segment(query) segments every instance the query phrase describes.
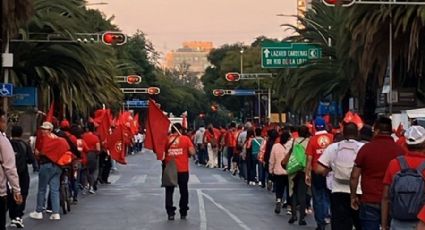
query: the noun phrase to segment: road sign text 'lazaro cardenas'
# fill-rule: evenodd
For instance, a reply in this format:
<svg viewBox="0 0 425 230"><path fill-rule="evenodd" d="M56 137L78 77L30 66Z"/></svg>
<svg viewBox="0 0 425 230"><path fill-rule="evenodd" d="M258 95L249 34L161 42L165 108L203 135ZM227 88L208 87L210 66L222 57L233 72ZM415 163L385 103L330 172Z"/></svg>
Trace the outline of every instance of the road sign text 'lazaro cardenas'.
<svg viewBox="0 0 425 230"><path fill-rule="evenodd" d="M319 45L315 44L307 43L300 43L278 42L264 42L261 49L262 61L262 68L297 68L304 64L309 60L321 58L322 51Z"/></svg>

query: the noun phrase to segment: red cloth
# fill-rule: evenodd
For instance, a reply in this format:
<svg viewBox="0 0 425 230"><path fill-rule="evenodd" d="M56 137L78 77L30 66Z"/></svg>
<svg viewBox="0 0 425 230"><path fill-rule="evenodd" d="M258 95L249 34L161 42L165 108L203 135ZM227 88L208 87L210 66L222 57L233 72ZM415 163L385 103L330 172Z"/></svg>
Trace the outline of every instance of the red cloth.
<svg viewBox="0 0 425 230"><path fill-rule="evenodd" d="M167 163L173 158L171 157L175 157L176 164L178 173L179 172L188 172L189 170L189 148L194 148L193 144L189 138L189 137L182 135L183 136L174 135L170 135L168 138L168 143L171 143L177 136L177 138L174 142L169 148L168 153L165 159L165 162Z"/></svg>
<svg viewBox="0 0 425 230"><path fill-rule="evenodd" d="M404 137L403 134L404 128L402 124L403 123L400 123L395 132L395 135L400 138L403 137Z"/></svg>
<svg viewBox="0 0 425 230"><path fill-rule="evenodd" d="M164 154L167 143L168 138L168 130L170 126L170 122L169 120L158 107L153 100L149 100L148 114L148 118L146 122L146 127L145 148L150 149L157 155L157 160L164 160Z"/></svg>
<svg viewBox="0 0 425 230"><path fill-rule="evenodd" d="M188 127L187 118L187 114L183 114L182 127L183 129L187 129ZM185 113L187 113L186 111Z"/></svg>
<svg viewBox="0 0 425 230"><path fill-rule="evenodd" d="M109 109L100 109L95 112L95 116L94 120L97 125L97 132L99 135L100 141L103 142L104 142L109 134L109 130L111 126L112 120L112 118L111 113Z"/></svg>
<svg viewBox="0 0 425 230"><path fill-rule="evenodd" d="M328 114L324 116L323 117L324 121L325 119L326 124L330 124L331 122L331 118L329 114Z"/></svg>
<svg viewBox="0 0 425 230"><path fill-rule="evenodd" d="M369 203L380 204L381 202L383 190L383 180L385 173L390 161L400 155L404 154L404 150L394 142L393 138L389 136L381 136L377 135L371 142L364 145L358 152L355 162L355 166L361 168L361 186L363 194L360 199L364 203Z"/></svg>
<svg viewBox="0 0 425 230"><path fill-rule="evenodd" d="M54 102L52 101L48 112L46 116L45 122L46 121L53 123L54 109Z"/></svg>
<svg viewBox="0 0 425 230"><path fill-rule="evenodd" d="M420 221L425 222L425 205L418 214L417 217Z"/></svg>
<svg viewBox="0 0 425 230"><path fill-rule="evenodd" d="M327 146L328 147L333 141L333 135L328 133L325 131L319 131L310 139L307 145L306 152L308 156L312 156L312 169L316 171L318 164L318 160L321 155Z"/></svg>
<svg viewBox="0 0 425 230"><path fill-rule="evenodd" d="M96 151L96 144L101 142L100 141L98 137L98 136L91 132L87 132L82 135L82 139L86 142L88 149L88 151Z"/></svg>
<svg viewBox="0 0 425 230"><path fill-rule="evenodd" d="M111 156L111 158L119 163L123 164L127 164L127 162L125 158L125 153L126 147L124 142L123 127L124 126L118 125L114 130L112 134L107 137L107 148L110 152Z"/></svg>
<svg viewBox="0 0 425 230"><path fill-rule="evenodd" d="M235 148L237 144L237 139L236 141L237 135L237 134L236 130L228 130L226 134L226 144L228 147Z"/></svg>
<svg viewBox="0 0 425 230"><path fill-rule="evenodd" d="M345 116L343 121L346 123L352 122L356 124L359 130L364 126L364 123L360 116L356 113L352 113L350 110L349 112L347 112Z"/></svg>
<svg viewBox="0 0 425 230"><path fill-rule="evenodd" d="M140 128L139 119L139 114L136 114L133 119L133 121L131 127L132 132L135 136L137 134Z"/></svg>
<svg viewBox="0 0 425 230"><path fill-rule="evenodd" d="M401 136L400 136L398 140L397 139L396 144L397 144L405 151L403 152L408 152L407 141L406 137L403 135Z"/></svg>
<svg viewBox="0 0 425 230"><path fill-rule="evenodd" d="M56 162L70 149L70 147L66 140L64 138L58 137L54 135L49 136L45 135L41 135L40 137L42 140L42 144L40 149L39 150L42 154L51 160L51 161Z"/></svg>
<svg viewBox="0 0 425 230"><path fill-rule="evenodd" d="M390 162L384 176L383 183L385 185L391 185L392 183L393 178L401 169L399 161L396 159L394 159L390 161ZM425 160L425 154L422 153L410 152L405 156L405 158L409 167L415 169ZM425 172L423 172L424 177L425 176Z"/></svg>

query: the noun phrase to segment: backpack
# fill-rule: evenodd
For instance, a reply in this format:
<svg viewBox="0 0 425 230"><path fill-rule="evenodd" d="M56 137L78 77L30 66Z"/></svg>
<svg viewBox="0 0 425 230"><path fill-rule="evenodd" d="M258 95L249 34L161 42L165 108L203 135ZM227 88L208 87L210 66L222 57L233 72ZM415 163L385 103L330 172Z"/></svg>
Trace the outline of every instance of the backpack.
<svg viewBox="0 0 425 230"><path fill-rule="evenodd" d="M260 151L261 143L262 145L263 139L261 138L254 138L252 142L252 155L256 157Z"/></svg>
<svg viewBox="0 0 425 230"><path fill-rule="evenodd" d="M342 141L338 143L338 148L335 157L333 161L332 170L334 173L334 180L338 183L346 185L350 185L350 180L351 174L357 154L358 150L360 146L356 142L348 141Z"/></svg>
<svg viewBox="0 0 425 230"><path fill-rule="evenodd" d="M28 155L28 151L31 151L30 146L22 140L10 140L10 142L15 153L16 165L17 171L19 175L28 171L28 168L27 163L31 163L31 159L27 159Z"/></svg>
<svg viewBox="0 0 425 230"><path fill-rule="evenodd" d="M288 175L292 175L300 171L305 169L307 160L306 150L302 144L306 139L304 138L302 141L293 145L291 154L289 158L289 160L286 167Z"/></svg>
<svg viewBox="0 0 425 230"><path fill-rule="evenodd" d="M401 170L394 176L390 189L391 215L392 218L402 221L417 221L417 215L424 205L425 201L425 185L424 178L422 173L425 169L425 160L420 164L418 168L409 168L405 156L400 156L396 158L400 165Z"/></svg>

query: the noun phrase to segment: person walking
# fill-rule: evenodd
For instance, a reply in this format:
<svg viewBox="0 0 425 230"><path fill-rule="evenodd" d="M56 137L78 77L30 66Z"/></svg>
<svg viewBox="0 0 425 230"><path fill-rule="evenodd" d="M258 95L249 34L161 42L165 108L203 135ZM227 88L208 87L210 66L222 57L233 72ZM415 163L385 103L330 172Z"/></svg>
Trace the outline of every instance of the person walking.
<svg viewBox="0 0 425 230"><path fill-rule="evenodd" d="M188 205L189 199L188 187L189 173L189 158L197 153L196 152L192 142L188 137L184 135L180 135L182 130L181 124L177 123L171 127L171 133L168 138L168 150L164 161L163 168L173 159L175 160L177 168L177 178L180 195L179 209L181 219L186 219L189 209ZM165 206L168 216L168 220L175 220L175 212L176 208L173 204L173 200L174 186L165 186L166 198Z"/></svg>
<svg viewBox="0 0 425 230"><path fill-rule="evenodd" d="M253 156L253 143L255 136L255 132L253 128L251 128L247 130L247 136L246 140L244 144L245 152L246 152L245 157L247 168L247 181L246 179L247 184L251 185L255 185L256 184L255 179L256 181L256 165L255 163L256 157Z"/></svg>
<svg viewBox="0 0 425 230"><path fill-rule="evenodd" d="M425 128L418 126L411 126L405 133L406 140L408 151L405 156L400 156L390 161L383 180L384 185L382 203L382 216L381 225L382 229L389 229L393 230L404 229L415 229L419 222L417 217L425 202L425 188L423 188L425 181Z"/></svg>
<svg viewBox="0 0 425 230"><path fill-rule="evenodd" d="M379 230L381 222L381 205L384 187L383 181L386 170L391 160L392 160L399 156L404 154L404 150L400 146L396 144L394 140L391 136L392 130L392 123L391 119L384 117L376 119L374 126L374 137L370 143L366 143L359 151L356 158L354 167L351 174L350 186L351 194L351 204L353 209L359 209L359 216L362 230ZM359 198L357 194L357 190L360 179L361 176L361 186L362 194Z"/></svg>
<svg viewBox="0 0 425 230"><path fill-rule="evenodd" d="M59 212L60 208L60 198L59 194L60 180L60 176L62 172L62 169L48 158L48 157L44 155L42 147L46 145L44 142L40 149L36 148L35 152L35 156L39 159L40 165L39 177L38 186L37 201L36 210L29 215L31 218L40 220L43 219L43 210L45 206L47 187L49 185L50 195L50 199L52 207L52 213L50 217L51 220L60 220L60 216ZM49 141L49 138L61 138L52 133L53 125L49 122L43 122L42 126L40 127L44 141L42 142Z"/></svg>
<svg viewBox="0 0 425 230"><path fill-rule="evenodd" d="M206 167L215 168L218 166L218 154L219 140L220 132L214 128L212 124L210 124L204 135L204 143L205 143L207 147L208 157L208 162L206 166Z"/></svg>
<svg viewBox="0 0 425 230"><path fill-rule="evenodd" d="M204 135L205 131L205 128L202 124L199 129L196 131L194 141L196 145L197 155L197 162L196 160L197 165L205 165L206 163L204 158L205 154L205 146L203 142Z"/></svg>
<svg viewBox="0 0 425 230"><path fill-rule="evenodd" d="M332 181L331 206L330 204L332 214L331 223L331 228L341 230L352 230L354 225L356 230L360 230L361 228L359 220L359 212L351 207L350 190L350 177L354 162L359 150L364 144L357 141L359 134L357 125L351 122L343 124L343 140L328 146L318 160L319 164L318 164L316 172L321 175L326 176L331 171L333 172ZM361 194L360 186L356 192L357 196Z"/></svg>
<svg viewBox="0 0 425 230"><path fill-rule="evenodd" d="M28 164L33 164L34 160L33 153L31 147L27 142L22 139L23 130L21 126L13 126L11 130L11 144L15 153L16 166L19 178L19 182L21 190L22 199L22 203L18 204L15 200L10 190L8 196L8 200L9 216L11 221L10 225L15 227L22 228L24 227L23 221L23 217L30 184L30 177L28 168Z"/></svg>
<svg viewBox="0 0 425 230"><path fill-rule="evenodd" d="M94 193L94 191L97 190L97 186L95 176L97 174L98 166L97 168L98 158L101 149L99 137L93 133L96 131L93 123L89 123L87 127L87 132L82 135L82 138L87 145L88 150L87 155L87 167L88 173L87 178L89 185L90 188L89 193L92 189Z"/></svg>
<svg viewBox="0 0 425 230"><path fill-rule="evenodd" d="M274 181L276 185L276 203L274 212L278 215L281 211L282 205L282 200L285 190L286 185L287 187L288 181L287 170L283 167L287 162L292 144L292 139L290 134L288 131L284 131L280 136L279 142L274 144L271 150L269 162L269 174L273 175Z"/></svg>
<svg viewBox="0 0 425 230"><path fill-rule="evenodd" d="M13 198L17 205L22 204L23 200L21 193L21 191L18 174L16 166L15 155L13 148L8 138L6 137L5 132L7 128L7 120L5 112L2 110L0 110L0 166L1 164L0 171L0 230L6 230L6 224L7 202L7 182L10 184L13 196Z"/></svg>
<svg viewBox="0 0 425 230"><path fill-rule="evenodd" d="M293 183L292 202L291 209L292 216L288 222L288 223L292 224L298 220L297 214L297 205L299 205L299 215L300 219L298 221L299 225L303 226L307 224L305 220L307 205L306 200L307 202L307 186L305 182L305 169L304 169L297 172L293 175L289 176L290 179L292 179ZM302 146L304 150L304 153L310 138L310 134L308 128L305 126L301 126L298 133L299 137L294 140L294 146L298 144Z"/></svg>
<svg viewBox="0 0 425 230"><path fill-rule="evenodd" d="M326 181L326 177L316 173L319 158L323 152L333 141L333 135L328 133L326 130L326 122L321 118L319 117L315 119L314 125L317 131L313 137L311 137L306 148L307 158L306 172L305 181L308 186L311 186L313 199L314 216L317 224L316 230L324 230L326 225L325 219L329 214L329 196Z"/></svg>

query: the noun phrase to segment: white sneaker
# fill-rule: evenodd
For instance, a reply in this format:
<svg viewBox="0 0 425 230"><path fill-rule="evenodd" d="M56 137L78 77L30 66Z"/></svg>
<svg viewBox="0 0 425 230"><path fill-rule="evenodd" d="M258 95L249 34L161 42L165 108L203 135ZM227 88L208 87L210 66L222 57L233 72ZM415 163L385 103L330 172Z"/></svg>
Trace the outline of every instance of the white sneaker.
<svg viewBox="0 0 425 230"><path fill-rule="evenodd" d="M18 217L19 218L13 219L11 220L11 224L9 225L19 228L24 228L23 220L22 219Z"/></svg>
<svg viewBox="0 0 425 230"><path fill-rule="evenodd" d="M262 186L262 182L260 182L262 181L258 182L258 186L262 187L260 186Z"/></svg>
<svg viewBox="0 0 425 230"><path fill-rule="evenodd" d="M90 187L89 193L91 194L95 194L96 193L92 187Z"/></svg>
<svg viewBox="0 0 425 230"><path fill-rule="evenodd" d="M59 214L53 214L50 216L50 220L60 220L61 219Z"/></svg>
<svg viewBox="0 0 425 230"><path fill-rule="evenodd" d="M32 211L29 215L31 218L40 220L43 219L43 214L40 212L36 212L35 210L33 213Z"/></svg>

